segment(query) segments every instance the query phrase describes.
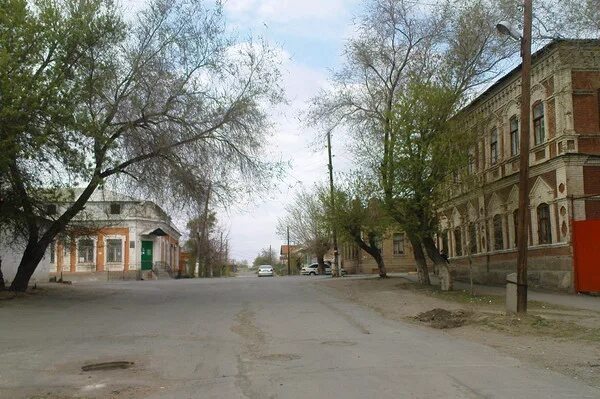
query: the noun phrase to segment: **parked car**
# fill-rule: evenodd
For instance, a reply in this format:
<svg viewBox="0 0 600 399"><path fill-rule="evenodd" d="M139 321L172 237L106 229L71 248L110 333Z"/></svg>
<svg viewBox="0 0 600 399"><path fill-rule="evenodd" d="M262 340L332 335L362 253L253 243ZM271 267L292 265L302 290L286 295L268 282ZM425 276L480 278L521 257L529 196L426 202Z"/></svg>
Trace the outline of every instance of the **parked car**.
<svg viewBox="0 0 600 399"><path fill-rule="evenodd" d="M258 277L268 276L273 277L274 275L273 267L270 265L260 265L258 271Z"/></svg>
<svg viewBox="0 0 600 399"><path fill-rule="evenodd" d="M317 275L319 274L318 267L318 263L313 263L313 264L306 266L304 266L301 270L301 274L304 275ZM331 270L331 262L325 262L325 266L324 273L326 275L330 275L332 274ZM347 275L346 271L342 268L341 269L341 274L343 275Z"/></svg>
<svg viewBox="0 0 600 399"><path fill-rule="evenodd" d="M314 263L307 266L304 266L301 270L301 274L304 275L318 275L319 273L318 268L318 264L316 263Z"/></svg>
<svg viewBox="0 0 600 399"><path fill-rule="evenodd" d="M332 273L332 263L329 261L325 261L325 274L327 275L331 275ZM347 273L344 268L340 266L340 272L342 276L346 275Z"/></svg>

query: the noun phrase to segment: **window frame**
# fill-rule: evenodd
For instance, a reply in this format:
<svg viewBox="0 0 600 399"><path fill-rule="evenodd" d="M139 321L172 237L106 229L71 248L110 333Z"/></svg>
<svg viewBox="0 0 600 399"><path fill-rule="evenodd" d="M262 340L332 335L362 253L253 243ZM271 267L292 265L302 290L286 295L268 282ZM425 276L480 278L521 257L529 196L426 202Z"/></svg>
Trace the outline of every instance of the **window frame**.
<svg viewBox="0 0 600 399"><path fill-rule="evenodd" d="M476 223L470 223L468 227L469 233L469 238L470 242L469 245L469 249L471 254L476 254L478 253L477 246L477 228Z"/></svg>
<svg viewBox="0 0 600 399"><path fill-rule="evenodd" d="M463 256L462 245L462 232L461 227L457 227L453 229L454 239L454 246L455 256Z"/></svg>
<svg viewBox="0 0 600 399"><path fill-rule="evenodd" d="M541 245L552 244L552 227L550 217L550 208L549 204L545 203L540 203L536 208L537 219L538 229L538 244ZM542 234L543 231L546 234ZM544 214L541 213L544 212Z"/></svg>
<svg viewBox="0 0 600 399"><path fill-rule="evenodd" d="M494 250L499 251L504 249L504 232L502 218L502 214L495 214L492 219L492 223L494 235Z"/></svg>
<svg viewBox="0 0 600 399"><path fill-rule="evenodd" d="M107 238L105 246L106 250L106 262L109 263L118 264L123 263L124 255L124 240L121 238ZM120 259L116 260L111 260L111 251L117 248L116 246L112 247L111 242L116 242L117 240L119 243L118 248L118 252L120 255Z"/></svg>
<svg viewBox="0 0 600 399"><path fill-rule="evenodd" d="M519 155L520 151L520 141L519 120L515 114L509 120L509 131L511 150L511 156L515 156Z"/></svg>
<svg viewBox="0 0 600 399"><path fill-rule="evenodd" d="M114 203L110 203L109 210L110 214L113 215L120 215L122 211L122 206L120 203L116 203L112 202Z"/></svg>
<svg viewBox="0 0 600 399"><path fill-rule="evenodd" d="M538 101L533 105L532 110L533 129L534 135L534 144L538 145L542 144L546 142L545 125L545 109L543 101ZM540 114L536 116L536 111L541 110Z"/></svg>
<svg viewBox="0 0 600 399"><path fill-rule="evenodd" d="M80 264L93 264L95 261L95 241L91 238L79 238L77 241L77 263ZM87 255L91 254L91 260L87 260L87 256L83 256L84 260L82 262L81 250L82 252L82 244L81 246L82 241L87 241L91 242L91 252L85 255ZM87 244L85 247L89 247Z"/></svg>
<svg viewBox="0 0 600 399"><path fill-rule="evenodd" d="M393 238L393 255L396 256L400 256L405 254L405 237L404 233L394 233ZM401 244L401 250L400 248L397 244ZM400 237L400 239L396 238Z"/></svg>
<svg viewBox="0 0 600 399"><path fill-rule="evenodd" d="M490 165L495 165L497 164L499 160L498 139L498 131L497 127L495 127L491 130L490 139Z"/></svg>

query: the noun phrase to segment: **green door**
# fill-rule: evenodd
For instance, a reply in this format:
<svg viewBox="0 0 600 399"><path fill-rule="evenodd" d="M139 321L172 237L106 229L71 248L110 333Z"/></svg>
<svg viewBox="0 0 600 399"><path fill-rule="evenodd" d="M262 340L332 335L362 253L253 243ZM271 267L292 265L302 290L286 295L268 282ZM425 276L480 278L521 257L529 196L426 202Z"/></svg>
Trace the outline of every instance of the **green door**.
<svg viewBox="0 0 600 399"><path fill-rule="evenodd" d="M141 252L141 270L152 270L153 260L153 241L142 241Z"/></svg>

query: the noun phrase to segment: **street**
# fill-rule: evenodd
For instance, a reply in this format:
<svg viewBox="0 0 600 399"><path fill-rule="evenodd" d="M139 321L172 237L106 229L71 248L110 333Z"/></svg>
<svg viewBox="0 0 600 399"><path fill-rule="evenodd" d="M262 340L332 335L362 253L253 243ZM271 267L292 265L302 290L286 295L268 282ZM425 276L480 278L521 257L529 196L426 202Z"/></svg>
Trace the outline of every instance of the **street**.
<svg viewBox="0 0 600 399"><path fill-rule="evenodd" d="M408 323L387 320L374 311L338 299L319 283L324 277L286 277L264 278L247 275L235 278L120 282L71 286L54 286L30 297L0 302L0 398L383 398L599 398L600 391L563 375L522 363L489 347L454 338L440 331ZM134 362L126 369L82 371L82 366L115 361ZM403 306L399 303L382 303L381 306Z"/></svg>

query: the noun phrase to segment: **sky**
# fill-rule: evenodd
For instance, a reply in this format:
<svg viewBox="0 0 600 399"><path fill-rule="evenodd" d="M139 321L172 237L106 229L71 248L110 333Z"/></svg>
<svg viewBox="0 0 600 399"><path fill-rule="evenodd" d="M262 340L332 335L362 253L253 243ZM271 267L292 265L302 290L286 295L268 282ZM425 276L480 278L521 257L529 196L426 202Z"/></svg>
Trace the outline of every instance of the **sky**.
<svg viewBox="0 0 600 399"><path fill-rule="evenodd" d="M283 84L289 104L270 111L272 121L275 125L269 151L290 164L285 178L276 184L278 188L262 198L254 198L254 204L241 209L234 207L220 212L220 219L229 230L230 242L230 256L237 260L247 259L251 263L261 249L271 246L278 254L280 245L285 244L284 238L277 235L276 228L278 219L285 215L285 206L293 199L294 193L304 186L309 189L317 182L325 182L328 176L326 147L314 144L320 133L306 127L299 118L302 111L306 109L308 102L327 81L331 71L340 65L345 40L352 32L352 21L357 14L360 2L355 0L228 0L224 4L228 26L242 35L262 36L273 45L281 49L285 61L283 67ZM334 134L333 138L334 166L337 170L348 168L350 164L350 156Z"/></svg>
<svg viewBox="0 0 600 399"><path fill-rule="evenodd" d="M245 260L251 263L261 250L270 246L278 253L281 245L285 244L285 238L278 235L276 229L278 219L286 215L285 206L293 200L294 194L303 187L311 189L316 182L327 182L328 176L326 144L316 145L317 137L323 137L323 133L306 127L299 115L307 109L309 100L326 84L333 70L340 66L345 42L353 33L352 21L359 13L362 0L223 0L226 24L242 41L249 36L262 38L280 51L284 60L282 68L282 81L288 103L268 111L274 126L267 152L277 159L289 164L283 179L276 182L276 188L267 194L243 200L243 207L232 204L226 209L218 210L219 223L229 231L230 257L238 261ZM332 140L334 170L339 171L348 170L351 166L351 157L342 143L341 133L334 132ZM134 18L135 14L147 4L147 0L122 0L126 18ZM177 217L173 220L183 235L182 240L187 236L185 221ZM209 5L212 0L206 0Z"/></svg>

